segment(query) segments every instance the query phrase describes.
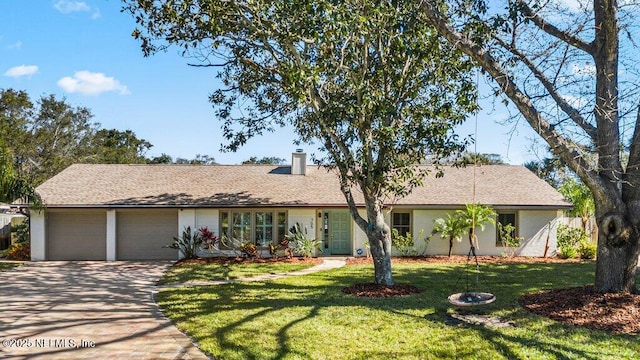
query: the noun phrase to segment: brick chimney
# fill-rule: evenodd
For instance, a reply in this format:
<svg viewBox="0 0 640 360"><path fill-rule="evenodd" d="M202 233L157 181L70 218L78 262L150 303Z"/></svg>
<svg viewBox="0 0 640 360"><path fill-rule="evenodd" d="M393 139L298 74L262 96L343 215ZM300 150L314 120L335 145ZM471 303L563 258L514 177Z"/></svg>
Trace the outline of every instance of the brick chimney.
<svg viewBox="0 0 640 360"><path fill-rule="evenodd" d="M291 175L306 175L306 153L304 153L302 149L298 149L292 154L291 171Z"/></svg>

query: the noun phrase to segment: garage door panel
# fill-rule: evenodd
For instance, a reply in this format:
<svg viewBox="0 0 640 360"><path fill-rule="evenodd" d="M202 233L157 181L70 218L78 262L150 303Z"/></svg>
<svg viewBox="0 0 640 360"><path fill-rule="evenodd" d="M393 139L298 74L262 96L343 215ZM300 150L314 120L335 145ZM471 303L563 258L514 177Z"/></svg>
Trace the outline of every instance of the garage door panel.
<svg viewBox="0 0 640 360"><path fill-rule="evenodd" d="M172 242L173 237L177 235L178 219L177 210L147 210L143 211L118 211L117 216L117 232L116 234L117 260L156 260L177 259L179 251L162 247Z"/></svg>
<svg viewBox="0 0 640 360"><path fill-rule="evenodd" d="M106 260L106 212L102 211L76 211L74 212L52 212L47 215L47 260Z"/></svg>

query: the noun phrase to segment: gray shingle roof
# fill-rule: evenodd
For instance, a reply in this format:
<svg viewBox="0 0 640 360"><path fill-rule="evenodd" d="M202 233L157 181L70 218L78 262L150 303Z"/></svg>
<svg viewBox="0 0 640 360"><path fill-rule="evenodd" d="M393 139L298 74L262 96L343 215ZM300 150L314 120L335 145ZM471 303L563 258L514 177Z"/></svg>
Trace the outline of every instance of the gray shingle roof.
<svg viewBox="0 0 640 360"><path fill-rule="evenodd" d="M341 192L336 174L322 167L308 166L306 175L290 175L290 166L250 165L129 165L77 164L71 166L36 188L48 207L126 207L130 206L189 207L278 206L345 206L346 202ZM523 166L501 165L485 165L476 168L476 201L485 204L506 207L535 207L564 208L570 206L558 192ZM416 189L408 196L395 202L397 206L423 207L427 208L458 207L473 200L474 167L460 168L446 167L442 178L436 178L433 173L424 180L424 186ZM362 204L362 196L356 196L356 201Z"/></svg>

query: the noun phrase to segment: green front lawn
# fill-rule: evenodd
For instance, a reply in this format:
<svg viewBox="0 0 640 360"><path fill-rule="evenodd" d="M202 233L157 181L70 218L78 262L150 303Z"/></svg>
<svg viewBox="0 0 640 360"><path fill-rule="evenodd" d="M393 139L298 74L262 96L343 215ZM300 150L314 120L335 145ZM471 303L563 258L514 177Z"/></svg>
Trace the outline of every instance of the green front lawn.
<svg viewBox="0 0 640 360"><path fill-rule="evenodd" d="M185 263L171 267L163 276L157 284L161 284L182 283L196 281L209 281L226 280L242 278L266 274L291 272L315 266L313 264L301 263L246 263L214 264L216 263L203 264Z"/></svg>
<svg viewBox="0 0 640 360"><path fill-rule="evenodd" d="M22 263L8 262L0 262L0 272L3 271L5 271L23 265Z"/></svg>
<svg viewBox="0 0 640 360"><path fill-rule="evenodd" d="M272 282L242 283L208 287L167 289L159 292L159 304L176 325L195 339L205 352L222 359L640 359L640 342L638 336L619 335L568 326L528 313L517 305L516 299L521 294L542 289L576 286L593 282L594 263L563 263L559 264L533 264L483 265L479 291L490 291L498 297L494 304L472 310L511 322L511 327L493 328L456 322L450 315L454 312L465 313L452 307L445 301L449 294L465 290L464 265L444 264L394 264L395 282L415 284L426 290L419 294L401 298L358 298L341 293L341 289L355 282L370 282L374 271L370 265L354 266L297 277L289 277Z"/></svg>

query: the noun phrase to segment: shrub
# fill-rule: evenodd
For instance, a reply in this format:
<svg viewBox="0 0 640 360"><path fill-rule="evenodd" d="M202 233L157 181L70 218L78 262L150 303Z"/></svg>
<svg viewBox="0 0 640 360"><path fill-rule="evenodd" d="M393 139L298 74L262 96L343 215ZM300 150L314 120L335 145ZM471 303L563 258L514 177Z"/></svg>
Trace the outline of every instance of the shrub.
<svg viewBox="0 0 640 360"><path fill-rule="evenodd" d="M28 221L23 221L23 222L17 225L11 227L11 232L15 233L15 238L17 243L24 243L28 242L30 238L29 225Z"/></svg>
<svg viewBox="0 0 640 360"><path fill-rule="evenodd" d="M590 260L595 258L597 253L597 246L594 244L588 241L580 241L579 246L578 244L577 252L580 258L586 260Z"/></svg>
<svg viewBox="0 0 640 360"><path fill-rule="evenodd" d="M504 226L500 223L497 224L500 236L500 240L503 246L503 247L507 248L504 253L508 256L513 256L515 252L515 248L519 246L523 240L523 237L519 237L515 236L515 227L510 223Z"/></svg>
<svg viewBox="0 0 640 360"><path fill-rule="evenodd" d="M408 255L409 251L414 245L414 241L411 233L407 231L406 235L400 235L397 229L392 229L392 233L391 240L392 246L398 250L402 256Z"/></svg>
<svg viewBox="0 0 640 360"><path fill-rule="evenodd" d="M184 258L189 259L197 258L197 248L201 245L203 241L202 237L193 235L190 225L184 229L181 237L173 237L173 243L162 247L168 248L177 249L183 254Z"/></svg>
<svg viewBox="0 0 640 360"><path fill-rule="evenodd" d="M258 255L258 250L256 244L252 242L246 242L241 244L240 249L243 255L250 258L257 257Z"/></svg>
<svg viewBox="0 0 640 360"><path fill-rule="evenodd" d="M206 227L201 227L196 235L201 241L205 249L211 252L214 250L219 240L219 238L211 231Z"/></svg>
<svg viewBox="0 0 640 360"><path fill-rule="evenodd" d="M392 234L391 238L392 246L398 250L401 256L405 256L410 255L415 256L419 254L420 250L415 247L415 243L414 238L412 233L408 232L404 236L399 234L398 229L392 229ZM426 249L432 237L423 237L424 233L424 229L421 229L417 237L422 242L424 242L424 248L422 248L422 253L426 253Z"/></svg>
<svg viewBox="0 0 640 360"><path fill-rule="evenodd" d="M577 257L578 253L578 246L583 242L588 243L588 241L585 232L580 228L573 228L566 225L559 225L557 232L557 241L558 255L564 259Z"/></svg>
<svg viewBox="0 0 640 360"><path fill-rule="evenodd" d="M7 249L5 254L8 260L13 260L26 261L30 260L30 246L29 242L16 242Z"/></svg>
<svg viewBox="0 0 640 360"><path fill-rule="evenodd" d="M563 259L566 259L575 258L577 254L577 249L574 247L559 247L558 250L558 256Z"/></svg>
<svg viewBox="0 0 640 360"><path fill-rule="evenodd" d="M307 237L307 230L306 228L302 231L299 223L297 223L289 229L288 233L285 237L285 240L287 240L287 246L289 243L293 243L293 251L297 254L304 257L309 257L313 256L316 250L323 252L321 247L322 243L319 239L311 239Z"/></svg>

